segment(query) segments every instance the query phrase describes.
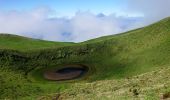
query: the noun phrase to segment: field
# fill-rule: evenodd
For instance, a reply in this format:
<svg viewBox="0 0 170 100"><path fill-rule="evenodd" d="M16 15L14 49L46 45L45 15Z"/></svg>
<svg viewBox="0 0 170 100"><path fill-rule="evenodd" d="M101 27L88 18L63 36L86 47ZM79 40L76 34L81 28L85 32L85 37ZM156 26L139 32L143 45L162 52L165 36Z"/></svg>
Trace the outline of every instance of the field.
<svg viewBox="0 0 170 100"><path fill-rule="evenodd" d="M53 98L77 100L84 99L84 100L89 99L93 100L96 99L102 100L104 99L108 100L113 99L117 100L136 99L144 99L153 100L162 98L163 99L170 98L170 79L169 75L170 71L170 18L167 18L148 26L138 29L115 35L107 36L94 39L79 43L60 42L56 42L32 39L24 37L14 35L6 34L0 34L0 99L23 100L30 100L35 99L44 100L48 99L50 100ZM45 79L43 75L46 70L57 68L61 68L66 65L70 65L71 64L80 64L88 66L89 69L87 74L83 77L74 80L64 81L52 81Z"/></svg>

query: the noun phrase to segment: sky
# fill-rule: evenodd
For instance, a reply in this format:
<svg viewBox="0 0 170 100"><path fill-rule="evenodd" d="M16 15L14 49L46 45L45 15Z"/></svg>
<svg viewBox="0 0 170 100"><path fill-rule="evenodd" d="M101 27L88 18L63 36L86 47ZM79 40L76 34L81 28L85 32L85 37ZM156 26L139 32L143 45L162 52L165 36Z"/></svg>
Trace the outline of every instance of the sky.
<svg viewBox="0 0 170 100"><path fill-rule="evenodd" d="M0 33L8 33L40 39L53 41L74 42L80 42L99 37L108 35L117 34L130 30L148 25L153 23L162 19L170 16L170 11L169 13L170 5L170 0L0 0Z"/></svg>
<svg viewBox="0 0 170 100"><path fill-rule="evenodd" d="M107 0L107 2L104 0L70 0L0 0L0 5L1 9L6 10L16 10L20 11L25 10L31 10L32 8L45 7L49 7L57 12L58 15L56 16L72 16L78 11L85 11L89 10L94 13L108 13L119 12L120 8L126 6L126 0Z"/></svg>

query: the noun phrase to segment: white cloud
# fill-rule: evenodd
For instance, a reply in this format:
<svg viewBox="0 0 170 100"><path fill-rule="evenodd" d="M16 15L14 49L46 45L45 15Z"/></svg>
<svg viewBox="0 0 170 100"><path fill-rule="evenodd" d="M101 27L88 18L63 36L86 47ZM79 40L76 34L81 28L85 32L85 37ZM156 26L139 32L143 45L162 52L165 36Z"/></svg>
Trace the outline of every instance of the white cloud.
<svg viewBox="0 0 170 100"><path fill-rule="evenodd" d="M135 18L117 16L113 14L107 16L103 14L96 15L88 11L86 12L78 12L71 18L65 18L67 17L59 18L57 17L49 18L50 14L55 12L49 9L45 8L37 8L39 9L34 9L31 11L20 11L0 12L0 32L3 33L14 33L14 34L27 36L35 38L39 38L47 40L60 41L71 41L78 42L83 41L94 38L106 35L114 34L122 32L126 30L128 30L128 28L132 23L137 21L133 19Z"/></svg>
<svg viewBox="0 0 170 100"><path fill-rule="evenodd" d="M79 12L70 20L71 28L72 26L71 30L72 28L73 37L75 37L75 41L79 41L93 38L105 35L113 34L118 33L122 31L120 23L116 20L115 16L103 16L99 17L89 12Z"/></svg>
<svg viewBox="0 0 170 100"><path fill-rule="evenodd" d="M169 17L170 15L170 10L169 12L170 6L170 0L129 0L128 2L128 6L127 10L131 12L138 12L143 13L145 17L144 17L143 21L142 21L136 25L136 26L140 27L141 26L147 25L162 19L166 17Z"/></svg>
<svg viewBox="0 0 170 100"><path fill-rule="evenodd" d="M61 34L54 34L60 32L62 28L62 24L61 26L59 25L63 23L62 22L62 20L54 20L48 19L48 15L50 14L51 10L44 8L40 8L30 11L25 11L20 12L18 11L0 12L0 32L3 33L10 33L20 35L28 36L32 37L33 34L33 36L42 37L43 39L56 40L60 39L61 35L60 37Z"/></svg>
<svg viewBox="0 0 170 100"><path fill-rule="evenodd" d="M79 42L98 37L105 35L115 34L118 33L139 27L147 25L166 17L170 16L170 11L169 13L170 5L170 0L128 0L128 4L127 9L124 9L124 16L116 16L119 14L112 14L108 15L100 14L96 15L88 11L84 12L79 11L73 16L69 18L65 17L55 17L56 13L56 12L48 8L39 8L28 11L8 11L6 12L0 11L0 33L12 33L14 34L27 36L35 38L39 38L47 40L62 41L70 41ZM139 14L141 14L145 16L142 18L136 16ZM129 17L128 18L129 14L136 15L133 17ZM127 12L127 17L126 15Z"/></svg>

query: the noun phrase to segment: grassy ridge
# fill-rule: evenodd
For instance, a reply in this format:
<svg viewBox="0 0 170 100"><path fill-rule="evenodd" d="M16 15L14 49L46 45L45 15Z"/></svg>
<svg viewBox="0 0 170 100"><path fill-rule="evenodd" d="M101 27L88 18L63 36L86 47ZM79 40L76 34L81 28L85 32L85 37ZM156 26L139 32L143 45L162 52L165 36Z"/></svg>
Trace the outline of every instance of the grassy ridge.
<svg viewBox="0 0 170 100"><path fill-rule="evenodd" d="M13 73L13 71L18 73L22 72L24 77L28 78L35 81L30 83L30 85L38 81L40 87L42 83L46 87L47 87L44 91L47 89L52 91L46 91L45 93L49 93L60 92L49 85L55 82L49 82L43 78L43 70L50 68L58 67L59 65L72 64L84 64L90 67L90 71L89 76L84 79L87 81L92 81L110 79L120 79L129 77L162 68L169 68L170 64L170 47L169 49L170 41L170 18L165 19L161 21L146 27L138 29L117 35L103 37L76 44L70 43L46 42L47 41L37 40L9 35L0 35L0 65L4 65L0 67L8 66L7 69L11 69ZM45 92L40 92L38 95L42 94ZM7 91L7 95L10 89L10 87ZM24 91L23 93L20 97L24 96ZM5 96L1 95L2 99ZM1 90L5 90L2 87ZM2 81L5 79L1 79Z"/></svg>
<svg viewBox="0 0 170 100"><path fill-rule="evenodd" d="M7 34L2 34L1 32L0 37L0 49L12 49L14 50L25 51L39 49L52 48L56 48L66 46L72 45L75 43L67 42L56 42L48 41L33 39L20 36Z"/></svg>

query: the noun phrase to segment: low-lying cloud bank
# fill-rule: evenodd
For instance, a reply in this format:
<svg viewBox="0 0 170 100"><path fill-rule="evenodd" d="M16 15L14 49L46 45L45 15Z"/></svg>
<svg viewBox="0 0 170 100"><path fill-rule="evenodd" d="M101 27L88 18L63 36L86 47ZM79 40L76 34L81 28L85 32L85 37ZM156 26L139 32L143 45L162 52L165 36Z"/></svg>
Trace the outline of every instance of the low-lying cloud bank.
<svg viewBox="0 0 170 100"><path fill-rule="evenodd" d="M72 18L62 17L64 18L53 17L49 17L51 13L55 13L51 10L43 8L38 8L40 9L35 9L31 11L23 11L25 12L20 11L0 12L0 32L3 33L12 33L14 34L26 36L48 40L59 41L71 41L78 42L83 41L94 38L106 35L114 34L122 32L128 29L128 28L132 23L137 21L137 18L129 17L123 17L117 16L114 14L107 15L107 16L101 13L101 14L96 15L88 11L86 12L77 12Z"/></svg>
<svg viewBox="0 0 170 100"><path fill-rule="evenodd" d="M169 12L170 6L170 0L128 0L127 5L128 5L126 10L125 11L134 13L135 12L139 12L143 14L144 16L142 20L142 21L139 22L133 25L139 27L147 25L155 22L167 17L170 17L170 10Z"/></svg>
<svg viewBox="0 0 170 100"><path fill-rule="evenodd" d="M20 35L47 40L58 41L68 41L79 42L98 37L106 35L116 34L119 33L132 29L144 26L152 23L166 17L170 16L170 11L169 13L170 5L170 0L144 0L138 1L132 0L128 0L127 9L122 10L122 12L133 13L140 13L144 15L143 17L138 17L118 16L115 14L105 15L101 13L102 14L94 14L89 11L81 12L82 11L77 12L74 16L70 18L66 17L59 17L53 16L52 18L51 14L55 15L55 11L47 8L41 8L33 9L30 11L8 11L6 12L0 11L0 33L10 33Z"/></svg>

